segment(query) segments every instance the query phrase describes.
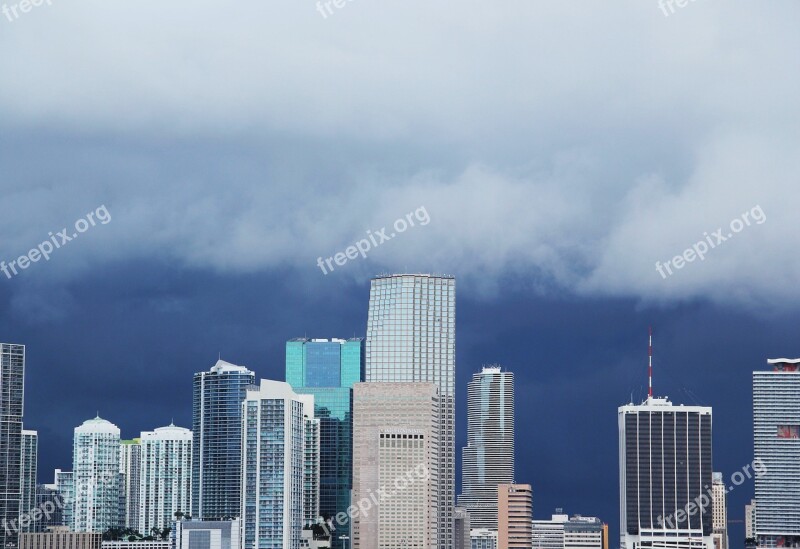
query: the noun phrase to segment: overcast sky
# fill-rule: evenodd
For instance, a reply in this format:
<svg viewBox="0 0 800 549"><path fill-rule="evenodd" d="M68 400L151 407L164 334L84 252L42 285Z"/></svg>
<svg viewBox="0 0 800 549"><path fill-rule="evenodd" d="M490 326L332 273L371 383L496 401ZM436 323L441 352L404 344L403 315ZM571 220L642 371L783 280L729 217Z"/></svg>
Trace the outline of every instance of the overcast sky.
<svg viewBox="0 0 800 549"><path fill-rule="evenodd" d="M694 1L666 16L656 0L605 2L522 1L494 2L349 1L323 18L313 0L254 2L69 2L52 0L12 20L0 14L0 260L9 263L103 205L112 221L93 227L10 279L0 273L0 340L27 344L26 425L41 431L40 479L50 481L53 467L70 468L71 429L97 412L120 425L127 438L171 421L190 423L191 373L210 367L219 354L281 380L283 341L301 334L318 337L364 335L370 275L397 271L450 273L458 277L458 379L462 409L468 377L485 362L499 362L518 373L518 415L536 428L519 439L518 480L534 485L534 514L544 518L556 507L605 519L617 531L616 406L641 395L648 323L656 326L658 375L675 400L715 406L715 467L730 474L752 460L750 372L772 355L796 355L800 278L798 98L800 94L800 5L792 2ZM325 275L316 264L377 231L422 208L429 219ZM718 242L714 232L726 240L665 278L655 269L699 242ZM731 518L741 518L752 484L733 492ZM459 415L459 446L463 443L466 419Z"/></svg>

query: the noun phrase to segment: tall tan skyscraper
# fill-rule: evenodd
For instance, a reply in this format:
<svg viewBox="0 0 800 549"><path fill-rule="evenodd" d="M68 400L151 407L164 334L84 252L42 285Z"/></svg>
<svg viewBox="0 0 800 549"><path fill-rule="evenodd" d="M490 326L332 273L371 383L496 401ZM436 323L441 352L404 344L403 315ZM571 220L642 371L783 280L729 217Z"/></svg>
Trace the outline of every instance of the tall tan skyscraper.
<svg viewBox="0 0 800 549"><path fill-rule="evenodd" d="M377 277L371 281L366 344L366 382L431 382L437 385L440 401L438 468L439 474L438 537L438 549L453 549L453 510L455 495L455 283L454 277L423 274L397 274Z"/></svg>
<svg viewBox="0 0 800 549"><path fill-rule="evenodd" d="M499 484L498 489L498 549L530 548L532 543L532 487L528 484Z"/></svg>
<svg viewBox="0 0 800 549"><path fill-rule="evenodd" d="M354 387L353 434L353 505L359 508L352 520L352 549L372 549L398 547L437 548L439 543L438 520L439 516L438 467L440 402L437 387L432 383L356 383Z"/></svg>
<svg viewBox="0 0 800 549"><path fill-rule="evenodd" d="M727 488L722 477L722 473L714 472L712 478L712 505L713 537L715 549L728 549L727 518Z"/></svg>

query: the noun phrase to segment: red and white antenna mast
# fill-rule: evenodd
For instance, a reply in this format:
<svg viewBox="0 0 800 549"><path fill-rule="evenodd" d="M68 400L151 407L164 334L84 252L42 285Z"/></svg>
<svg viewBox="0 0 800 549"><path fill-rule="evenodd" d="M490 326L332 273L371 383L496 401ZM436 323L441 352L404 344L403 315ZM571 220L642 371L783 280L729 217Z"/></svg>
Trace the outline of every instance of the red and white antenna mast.
<svg viewBox="0 0 800 549"><path fill-rule="evenodd" d="M648 362L649 360L648 369L649 393L649 397L651 400L653 396L652 381L652 371L653 373L652 364L652 327L649 327L649 334L648 357Z"/></svg>

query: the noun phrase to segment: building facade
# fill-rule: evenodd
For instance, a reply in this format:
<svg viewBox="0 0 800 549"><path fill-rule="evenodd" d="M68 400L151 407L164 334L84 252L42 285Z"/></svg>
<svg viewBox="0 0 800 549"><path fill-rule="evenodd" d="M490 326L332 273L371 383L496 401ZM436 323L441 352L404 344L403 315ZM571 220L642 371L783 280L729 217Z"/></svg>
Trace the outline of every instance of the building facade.
<svg viewBox="0 0 800 549"><path fill-rule="evenodd" d="M125 508L124 526L131 529L140 530L140 515L141 465L141 448L140 439L136 438L131 440L122 440L120 446L120 473L124 475L122 488Z"/></svg>
<svg viewBox="0 0 800 549"><path fill-rule="evenodd" d="M746 540L755 540L756 522L756 507L755 500L752 498L750 504L745 505L745 536Z"/></svg>
<svg viewBox="0 0 800 549"><path fill-rule="evenodd" d="M434 383L359 383L354 386L354 420L353 499L354 505L365 502L373 508L368 512L356 514L352 521L352 549L369 549L407 546L428 549L436 549L439 545L439 508L438 479L439 449L438 445L440 409L438 389ZM391 491L392 497L380 497L386 491Z"/></svg>
<svg viewBox="0 0 800 549"><path fill-rule="evenodd" d="M474 374L468 386L468 442L462 453L462 493L458 498L458 504L469 512L471 527L476 528L498 529L497 486L501 484L512 484L515 478L514 457L514 377L512 372L503 372L500 367L483 367L482 372Z"/></svg>
<svg viewBox="0 0 800 549"><path fill-rule="evenodd" d="M440 549L452 549L453 537L453 510L455 495L455 283L454 277L423 274L400 274L376 277L371 281L366 344L366 382L431 382L438 387L440 402L438 474L438 545Z"/></svg>
<svg viewBox="0 0 800 549"><path fill-rule="evenodd" d="M471 549L497 549L498 545L498 534L497 530L483 529L471 529L470 534Z"/></svg>
<svg viewBox="0 0 800 549"><path fill-rule="evenodd" d="M56 469L54 475L54 484L61 498L63 505L62 512L63 522L63 526L72 528L74 521L75 497L74 477L73 472Z"/></svg>
<svg viewBox="0 0 800 549"><path fill-rule="evenodd" d="M191 476L193 436L191 430L171 425L159 428L151 432L141 432L140 464L139 531L146 535L154 528L161 530L169 527L175 518L175 513L189 514L191 507Z"/></svg>
<svg viewBox="0 0 800 549"><path fill-rule="evenodd" d="M715 549L728 549L727 516L727 488L723 480L722 472L714 472L712 478L712 505L713 539Z"/></svg>
<svg viewBox="0 0 800 549"><path fill-rule="evenodd" d="M471 539L470 535L471 527L470 516L467 510L462 507L455 507L453 515L454 517L454 549L470 549L471 545Z"/></svg>
<svg viewBox="0 0 800 549"><path fill-rule="evenodd" d="M36 506L37 467L38 447L38 435L37 431L22 429L22 436L21 459L21 478L20 482L21 490L20 513L20 532L32 532L36 531L36 521L22 520L27 516L29 516Z"/></svg>
<svg viewBox="0 0 800 549"><path fill-rule="evenodd" d="M304 502L308 500L303 488L307 485L308 467L306 449L308 420L314 419L314 407L313 396L295 394L288 383L261 379L260 386L247 389L243 406L242 509L243 549L299 549L305 513Z"/></svg>
<svg viewBox="0 0 800 549"><path fill-rule="evenodd" d="M20 535L19 544L19 549L101 549L102 537L102 533L80 532L72 532L66 527L57 527L48 532L42 533L24 533Z"/></svg>
<svg viewBox="0 0 800 549"><path fill-rule="evenodd" d="M629 404L619 407L620 506L621 542L622 549L635 549L658 546L676 549L712 549L712 510L709 504L698 509L688 506L702 495L708 499L705 488L712 485L712 411L710 407L690 406L675 406L665 398L650 397L640 405Z"/></svg>
<svg viewBox="0 0 800 549"><path fill-rule="evenodd" d="M314 395L315 416L320 424L319 516L328 521L349 507L352 487L352 451L353 446L352 423L352 389L354 384L363 381L365 364L364 340L360 338L348 339L317 339L297 338L286 342L286 380L297 394ZM342 524L336 524L333 548L344 549L346 540L339 537L350 535L350 523L348 519Z"/></svg>
<svg viewBox="0 0 800 549"><path fill-rule="evenodd" d="M210 371L195 373L193 384L193 423L192 508L191 514L194 518L215 520L238 517L241 509L241 468L242 450L241 446L242 426L241 407L247 386L255 384L255 375L247 368L219 360Z"/></svg>
<svg viewBox="0 0 800 549"><path fill-rule="evenodd" d="M34 523L33 532L46 532L50 528L65 526L63 515L64 500L61 496L57 488L54 484L40 484L36 486L35 497L35 507L43 511L42 516L39 520Z"/></svg>
<svg viewBox="0 0 800 549"><path fill-rule="evenodd" d="M531 548L532 539L532 487L528 484L501 484L497 486L498 502L498 545L499 549Z"/></svg>
<svg viewBox="0 0 800 549"><path fill-rule="evenodd" d="M240 535L241 523L239 519L225 521L211 521L189 520L178 521L173 525L171 549L240 549Z"/></svg>
<svg viewBox="0 0 800 549"><path fill-rule="evenodd" d="M0 525L16 524L20 517L20 505L22 496L21 485L21 456L23 421L24 382L25 362L25 345L0 343ZM0 547L16 547L18 542L17 533L13 528L0 527Z"/></svg>
<svg viewBox="0 0 800 549"><path fill-rule="evenodd" d="M110 528L119 526L125 520L120 515L120 486L119 463L120 431L117 426L99 417L85 422L74 430L73 461L73 484L74 498L71 527L74 532L104 532Z"/></svg>
<svg viewBox="0 0 800 549"><path fill-rule="evenodd" d="M798 465L800 461L800 359L781 359L768 360L769 370L753 372L754 459L769 473L755 476L755 487L756 519L755 536L758 547L800 547L800 469Z"/></svg>

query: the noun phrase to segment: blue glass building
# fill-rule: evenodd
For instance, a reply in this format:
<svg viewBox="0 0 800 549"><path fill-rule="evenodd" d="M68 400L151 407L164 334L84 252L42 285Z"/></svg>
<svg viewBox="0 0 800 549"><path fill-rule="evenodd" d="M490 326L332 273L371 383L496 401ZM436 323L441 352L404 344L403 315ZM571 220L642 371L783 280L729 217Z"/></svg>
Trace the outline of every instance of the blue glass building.
<svg viewBox="0 0 800 549"><path fill-rule="evenodd" d="M192 506L192 516L197 519L212 520L239 517L241 512L242 406L247 386L255 384L255 375L249 369L220 360L209 371L194 374L193 401Z"/></svg>
<svg viewBox="0 0 800 549"><path fill-rule="evenodd" d="M286 342L286 380L297 394L309 394L314 396L314 415L320 422L320 515L327 520L338 513L345 512L350 505L350 492L352 488L352 389L354 384L364 380L364 341L361 337L347 340L337 339L315 339L297 338ZM350 536L350 524L346 523L332 532L334 540L332 547L346 547L340 536Z"/></svg>

